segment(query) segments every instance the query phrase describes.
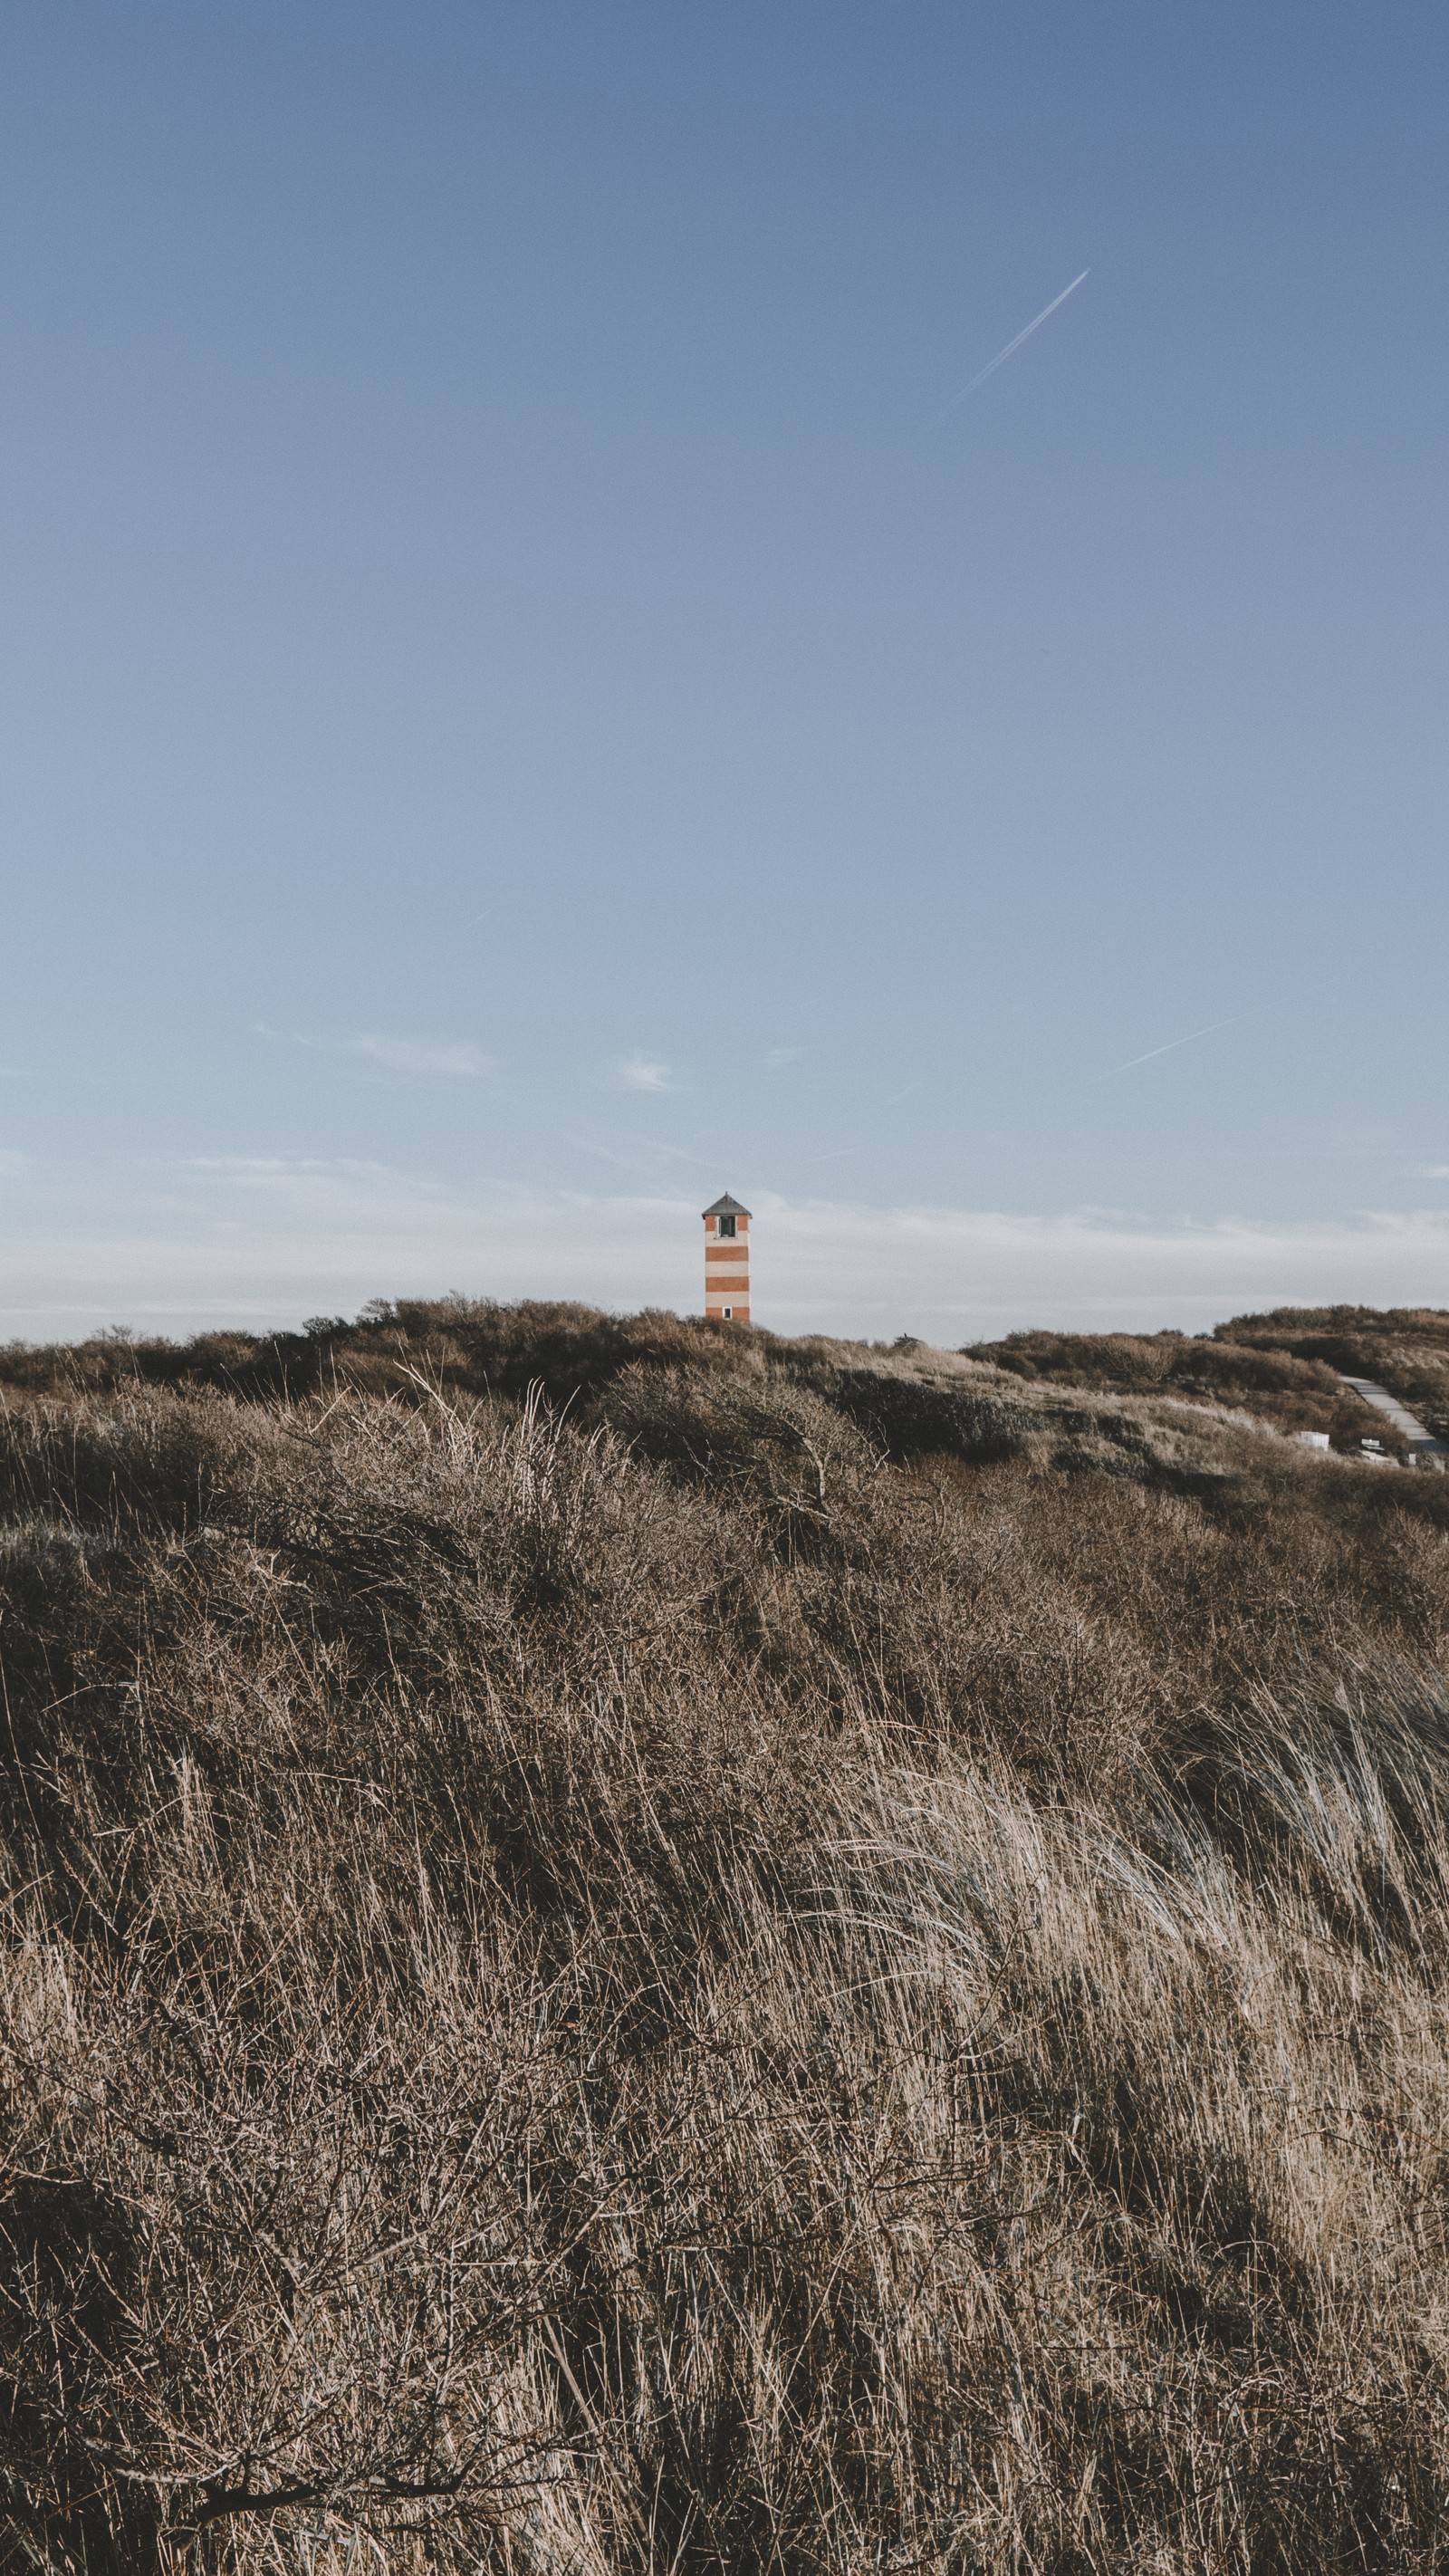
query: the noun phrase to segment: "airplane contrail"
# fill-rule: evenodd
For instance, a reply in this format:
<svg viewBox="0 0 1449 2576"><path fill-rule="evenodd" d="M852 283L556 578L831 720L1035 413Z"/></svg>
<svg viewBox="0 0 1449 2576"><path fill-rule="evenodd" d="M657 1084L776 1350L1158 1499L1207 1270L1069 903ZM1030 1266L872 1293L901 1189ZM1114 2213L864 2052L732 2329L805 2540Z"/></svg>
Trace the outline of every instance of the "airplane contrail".
<svg viewBox="0 0 1449 2576"><path fill-rule="evenodd" d="M1090 270L1084 270L958 392L938 417L935 425L940 426L962 402L1008 359L1090 274Z"/></svg>
<svg viewBox="0 0 1449 2576"><path fill-rule="evenodd" d="M1211 1024L1127 1061L1092 1078L1094 1082L1100 1082L1147 1062L1207 1035L1235 1024L1231 1019L1223 1022Z"/></svg>

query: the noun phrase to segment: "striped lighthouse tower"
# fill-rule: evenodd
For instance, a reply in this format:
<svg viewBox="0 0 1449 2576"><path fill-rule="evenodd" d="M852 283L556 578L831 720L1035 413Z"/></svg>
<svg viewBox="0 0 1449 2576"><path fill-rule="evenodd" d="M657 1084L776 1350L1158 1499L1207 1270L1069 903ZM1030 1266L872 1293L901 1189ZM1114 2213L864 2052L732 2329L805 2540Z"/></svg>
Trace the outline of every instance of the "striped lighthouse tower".
<svg viewBox="0 0 1449 2576"><path fill-rule="evenodd" d="M727 1192L703 1212L705 1235L705 1308L706 1318L750 1323L748 1231L751 1213Z"/></svg>

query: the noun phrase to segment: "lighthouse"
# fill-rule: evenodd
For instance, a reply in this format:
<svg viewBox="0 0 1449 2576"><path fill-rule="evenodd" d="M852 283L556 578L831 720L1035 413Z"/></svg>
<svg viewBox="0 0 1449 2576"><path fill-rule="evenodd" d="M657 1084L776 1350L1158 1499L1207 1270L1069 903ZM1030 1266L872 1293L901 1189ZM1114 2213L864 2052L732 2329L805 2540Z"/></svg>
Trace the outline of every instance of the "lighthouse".
<svg viewBox="0 0 1449 2576"><path fill-rule="evenodd" d="M750 1320L748 1231L751 1213L727 1192L703 1212L705 1235L705 1317L748 1324Z"/></svg>

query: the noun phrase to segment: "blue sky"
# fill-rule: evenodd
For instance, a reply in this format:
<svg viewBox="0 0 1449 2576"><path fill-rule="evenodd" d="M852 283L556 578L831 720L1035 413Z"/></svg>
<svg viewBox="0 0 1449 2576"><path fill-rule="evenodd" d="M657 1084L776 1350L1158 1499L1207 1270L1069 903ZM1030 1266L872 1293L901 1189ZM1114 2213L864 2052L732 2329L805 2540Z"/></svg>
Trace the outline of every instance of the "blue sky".
<svg viewBox="0 0 1449 2576"><path fill-rule="evenodd" d="M974 1336L1034 1321L1188 1325L1284 1299L1449 1303L1449 1127L1444 1080L1446 483L1449 19L1436 7L743 5L71 6L17 0L0 32L3 1022L0 1026L0 1334L287 1321L406 1289L698 1305L698 1209L726 1185L756 1208L757 1315L784 1328ZM964 401L952 398L1084 268L1081 287Z"/></svg>

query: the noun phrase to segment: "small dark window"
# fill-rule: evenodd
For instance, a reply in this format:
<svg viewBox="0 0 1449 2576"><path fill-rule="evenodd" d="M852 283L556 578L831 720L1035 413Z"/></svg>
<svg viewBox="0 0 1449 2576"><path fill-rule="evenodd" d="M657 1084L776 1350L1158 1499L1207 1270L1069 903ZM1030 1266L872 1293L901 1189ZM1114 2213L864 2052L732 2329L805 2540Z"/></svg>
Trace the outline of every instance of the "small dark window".
<svg viewBox="0 0 1449 2576"><path fill-rule="evenodd" d="M736 1238L737 1222L733 1214L721 1214L717 1220L717 1230L719 1238L730 1239Z"/></svg>
<svg viewBox="0 0 1449 2576"><path fill-rule="evenodd" d="M732 1307L727 1305L722 1310L724 1320L732 1320Z"/></svg>

